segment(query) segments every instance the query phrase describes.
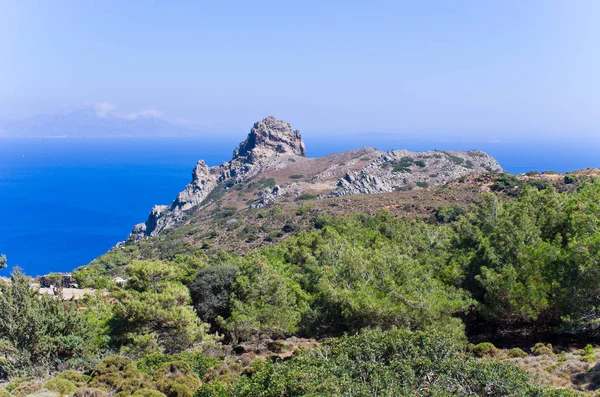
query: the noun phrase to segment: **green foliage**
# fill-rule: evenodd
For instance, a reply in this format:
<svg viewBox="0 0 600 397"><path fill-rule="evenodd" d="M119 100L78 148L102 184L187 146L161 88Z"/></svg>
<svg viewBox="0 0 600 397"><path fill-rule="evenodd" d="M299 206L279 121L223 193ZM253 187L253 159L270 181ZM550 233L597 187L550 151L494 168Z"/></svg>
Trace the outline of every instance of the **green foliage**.
<svg viewBox="0 0 600 397"><path fill-rule="evenodd" d="M387 332L372 330L356 335L332 340L316 351L297 354L290 361L258 363L250 376L241 378L229 390L229 396L261 397L300 396L369 396L374 395L393 396L540 396L552 391L535 386L525 372L510 364L484 360L476 360L462 354L451 339L436 333L409 332L393 329ZM201 388L201 396L221 396L226 395L220 387ZM555 396L568 395L557 391Z"/></svg>
<svg viewBox="0 0 600 397"><path fill-rule="evenodd" d="M472 348L472 352L475 356L480 357L493 357L497 355L498 354L498 350L492 343L488 342L483 342L476 345Z"/></svg>
<svg viewBox="0 0 600 397"><path fill-rule="evenodd" d="M192 346L203 339L206 326L200 322L193 309L188 289L177 280L180 276L177 269L171 266L155 262L136 262L126 268L129 279L126 289L116 290L112 294L116 302L113 307L113 316L110 323L111 332L115 342L120 345L141 344L150 348L134 348L138 354L151 353L157 346L163 349L168 353L177 352Z"/></svg>
<svg viewBox="0 0 600 397"><path fill-rule="evenodd" d="M594 349L592 345L591 344L588 344L584 347L584 351L586 356L593 356L594 354Z"/></svg>
<svg viewBox="0 0 600 397"><path fill-rule="evenodd" d="M3 269L7 267L7 260L5 255L0 255L0 269Z"/></svg>
<svg viewBox="0 0 600 397"><path fill-rule="evenodd" d="M312 200L317 198L317 196L313 194L312 194L305 193L300 195L295 199L299 201L306 200Z"/></svg>
<svg viewBox="0 0 600 397"><path fill-rule="evenodd" d="M419 161L415 161L414 164L419 167L422 168L426 167L426 165L425 161L421 160L417 160Z"/></svg>
<svg viewBox="0 0 600 397"><path fill-rule="evenodd" d="M293 174L295 175L290 175L289 178L292 179L296 180L304 178L304 175L298 174Z"/></svg>
<svg viewBox="0 0 600 397"><path fill-rule="evenodd" d="M200 352L191 351L174 354L168 354L156 353L145 356L137 362L137 368L142 372L152 377L156 371L165 364L175 362L183 362L190 366L193 372L200 378L204 376L209 368L213 366L217 363L216 359L206 356Z"/></svg>
<svg viewBox="0 0 600 397"><path fill-rule="evenodd" d="M25 397L40 391L43 389L43 382L36 380L30 380L18 384L15 388L11 390L11 395L15 397Z"/></svg>
<svg viewBox="0 0 600 397"><path fill-rule="evenodd" d="M180 361L166 363L155 371L153 378L157 389L162 392L168 397L192 397L194 393L200 386L200 380L187 363Z"/></svg>
<svg viewBox="0 0 600 397"><path fill-rule="evenodd" d="M537 356L544 355L554 355L553 349L551 344L537 343L531 348L532 353Z"/></svg>
<svg viewBox="0 0 600 397"><path fill-rule="evenodd" d="M108 397L108 393L105 391L101 389L94 388L88 387L82 387L78 389L73 393L72 397Z"/></svg>
<svg viewBox="0 0 600 397"><path fill-rule="evenodd" d="M255 185L257 188L261 190L266 188L269 187L274 187L277 183L275 179L273 178L262 178L256 182Z"/></svg>
<svg viewBox="0 0 600 397"><path fill-rule="evenodd" d="M513 358L523 358L528 356L528 354L524 351L521 349L517 347L513 348L508 351L508 357Z"/></svg>
<svg viewBox="0 0 600 397"><path fill-rule="evenodd" d="M11 284L0 283L0 336L4 359L0 363L1 370L10 376L29 374L36 367L49 371L64 363L75 363L79 357L94 357L98 350L94 342L97 338L97 329L79 313L76 303L63 301L46 295L40 297L35 290L30 290L28 278L16 270L11 276Z"/></svg>
<svg viewBox="0 0 600 397"><path fill-rule="evenodd" d="M460 217L458 216L464 215L465 212L463 208L456 206L451 206L447 207L440 207L436 209L435 218L440 222L445 223L449 223L454 222Z"/></svg>
<svg viewBox="0 0 600 397"><path fill-rule="evenodd" d="M443 153L455 164L457 165L461 165L465 163L465 161L463 158L444 151Z"/></svg>
<svg viewBox="0 0 600 397"><path fill-rule="evenodd" d="M149 389L142 389L137 391L130 396L134 397L166 397L165 394L157 390Z"/></svg>
<svg viewBox="0 0 600 397"><path fill-rule="evenodd" d="M62 372L57 375L55 379L62 379L67 380L80 387L85 385L91 380L90 376L82 374L76 371L72 370L68 370Z"/></svg>
<svg viewBox="0 0 600 397"><path fill-rule="evenodd" d="M188 285L194 307L201 320L214 326L216 325L216 319L220 316L224 318L229 317L231 310L230 298L238 269L236 265L222 265L220 266L213 266L200 270L189 286Z"/></svg>
<svg viewBox="0 0 600 397"><path fill-rule="evenodd" d="M505 191L510 192L520 185L520 183L517 177L513 175L505 173L498 175L490 188L494 191Z"/></svg>
<svg viewBox="0 0 600 397"><path fill-rule="evenodd" d="M48 381L44 383L44 387L50 391L57 392L61 396L65 396L71 394L77 390L77 386L72 382L66 379L60 378L57 377Z"/></svg>
<svg viewBox="0 0 600 397"><path fill-rule="evenodd" d="M576 183L578 179L576 175L570 174L568 174L564 176L564 183L567 184L571 184Z"/></svg>
<svg viewBox="0 0 600 397"><path fill-rule="evenodd" d="M421 188L428 188L429 186L430 185L426 182L420 181L415 183L417 184L416 185Z"/></svg>
<svg viewBox="0 0 600 397"><path fill-rule="evenodd" d="M121 356L110 356L101 361L98 365L97 370L92 374L92 378L90 385L94 387L107 389L117 393L121 391L132 393L139 389L146 388L148 385L153 386L151 382L145 375L138 371L135 364L131 359Z"/></svg>

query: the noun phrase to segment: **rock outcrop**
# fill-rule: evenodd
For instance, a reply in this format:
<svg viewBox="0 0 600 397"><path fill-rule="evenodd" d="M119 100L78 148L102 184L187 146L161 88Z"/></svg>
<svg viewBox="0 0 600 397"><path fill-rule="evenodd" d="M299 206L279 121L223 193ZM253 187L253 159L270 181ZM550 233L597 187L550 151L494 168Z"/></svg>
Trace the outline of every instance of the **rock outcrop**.
<svg viewBox="0 0 600 397"><path fill-rule="evenodd" d="M232 184L243 182L257 175L263 169L280 167L283 163L282 158L305 156L306 152L304 143L298 130L293 130L289 122L282 121L270 116L254 124L246 140L240 143L239 147L235 149L231 161L214 167L209 167L203 160L199 160L192 174L192 180L176 198L171 206L158 205L153 208L146 222L134 226L131 235L134 239L157 235L163 230L169 227L184 217L187 211L204 203L217 186L227 181ZM270 203L269 198L265 200Z"/></svg>
<svg viewBox="0 0 600 397"><path fill-rule="evenodd" d="M284 199L288 200L331 197L361 194L374 194L425 188L442 185L468 175L503 171L497 161L486 153L479 151L460 152L448 151L410 152L404 150L395 150L384 152L370 148L359 149L318 158L306 158L306 149L299 131L293 130L290 124L272 117L267 117L253 125L246 139L235 149L231 160L210 168L202 159L198 162L192 173L192 180L176 198L170 206L154 206L146 222L135 226L130 237L136 239L158 235L164 230L183 220L193 209L202 208L214 202L227 202L226 206L261 208ZM227 195L229 189L237 190L235 194Z"/></svg>
<svg viewBox="0 0 600 397"><path fill-rule="evenodd" d="M383 154L360 170L348 172L345 176L338 181L337 188L329 196L341 196L345 195L382 193L441 185L468 175L476 173L494 172L502 172L502 168L494 158L488 154L480 151L470 151L466 152L454 151L443 151L411 152L404 150L393 150Z"/></svg>

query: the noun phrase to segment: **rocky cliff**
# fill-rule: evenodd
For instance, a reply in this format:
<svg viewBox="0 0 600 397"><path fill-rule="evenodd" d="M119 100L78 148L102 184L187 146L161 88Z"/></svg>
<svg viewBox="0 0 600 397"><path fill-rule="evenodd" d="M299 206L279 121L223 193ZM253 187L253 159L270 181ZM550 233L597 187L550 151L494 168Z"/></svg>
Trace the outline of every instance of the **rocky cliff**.
<svg viewBox="0 0 600 397"><path fill-rule="evenodd" d="M234 151L231 161L210 168L202 159L198 162L192 173L192 180L176 198L170 206L154 206L146 222L134 226L131 237L136 240L160 234L164 230L181 221L193 210L212 205L219 207L224 203L229 206L260 208L283 199L294 200L309 197L333 197L350 195L384 193L426 188L445 184L471 174L501 172L502 168L494 158L484 152L476 151L463 152L449 151L409 152L405 150L395 150L384 152L370 148L358 149L317 158L307 158L305 146L299 131L293 129L290 124L272 117L268 117L254 124L247 137ZM227 195L232 190L237 193Z"/></svg>

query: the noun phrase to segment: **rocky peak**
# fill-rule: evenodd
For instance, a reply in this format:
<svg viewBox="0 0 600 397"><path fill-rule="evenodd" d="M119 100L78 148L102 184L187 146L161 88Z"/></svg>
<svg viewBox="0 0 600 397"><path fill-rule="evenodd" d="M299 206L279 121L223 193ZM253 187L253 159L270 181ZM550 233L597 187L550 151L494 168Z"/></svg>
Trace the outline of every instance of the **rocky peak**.
<svg viewBox="0 0 600 397"><path fill-rule="evenodd" d="M299 130L293 130L290 123L278 119L272 116L270 116L254 124L246 140L240 143L239 147L235 149L233 156L236 159L244 158L248 163L254 163L278 153L305 156L306 152L305 146L300 134Z"/></svg>

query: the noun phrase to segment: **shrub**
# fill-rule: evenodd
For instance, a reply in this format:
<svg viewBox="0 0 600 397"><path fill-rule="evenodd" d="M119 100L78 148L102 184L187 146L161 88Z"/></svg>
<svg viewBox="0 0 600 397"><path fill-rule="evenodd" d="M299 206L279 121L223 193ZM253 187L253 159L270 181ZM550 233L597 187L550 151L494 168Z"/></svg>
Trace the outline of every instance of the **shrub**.
<svg viewBox="0 0 600 397"><path fill-rule="evenodd" d="M426 182L425 182L420 181L416 183L417 186L421 188L429 188L429 184Z"/></svg>
<svg viewBox="0 0 600 397"><path fill-rule="evenodd" d="M196 397L229 397L230 395L227 390L227 389L221 382L217 381L210 381L209 383L204 383L196 393Z"/></svg>
<svg viewBox="0 0 600 397"><path fill-rule="evenodd" d="M108 397L108 393L105 391L101 389L87 387L83 387L81 388L80 388L74 392L72 397Z"/></svg>
<svg viewBox="0 0 600 397"><path fill-rule="evenodd" d="M441 207L437 208L435 215L436 220L443 223L448 223L453 222L457 220L459 216L463 215L465 212L463 208L456 206L451 206L447 207Z"/></svg>
<svg viewBox="0 0 600 397"><path fill-rule="evenodd" d="M216 325L216 320L218 316L225 318L229 316L231 311L230 302L230 297L232 290L232 286L235 281L236 275L239 270L237 266L231 265L221 265L208 267L200 270L188 287L190 291L193 305L199 317L205 322L210 323L214 328Z"/></svg>
<svg viewBox="0 0 600 397"><path fill-rule="evenodd" d="M493 357L497 355L498 351L498 350L492 343L488 342L483 342L478 344L473 347L472 352L475 356L480 357Z"/></svg>
<svg viewBox="0 0 600 397"><path fill-rule="evenodd" d="M517 348L513 348L508 351L508 357L513 358L523 358L528 356L528 354L520 348L516 347Z"/></svg>
<svg viewBox="0 0 600 397"><path fill-rule="evenodd" d="M217 360L211 357L206 356L200 352L181 352L183 353L171 354L166 354L158 353L150 354L138 361L137 366L140 371L151 376L161 367L166 363L177 362L183 362L189 365L197 376L201 377L205 375L208 369L216 364Z"/></svg>
<svg viewBox="0 0 600 397"><path fill-rule="evenodd" d="M572 174L568 174L564 176L564 183L567 184L572 184L576 182L577 182L577 176L576 176Z"/></svg>
<svg viewBox="0 0 600 397"><path fill-rule="evenodd" d="M304 178L304 175L298 174L293 174L295 175L290 175L289 178L292 179L296 180Z"/></svg>
<svg viewBox="0 0 600 397"><path fill-rule="evenodd" d="M168 363L160 367L154 374L153 379L156 385L157 389L164 393L168 397L192 397L194 393L200 386L200 380L194 373L191 368L187 363L180 361L176 362Z"/></svg>
<svg viewBox="0 0 600 397"><path fill-rule="evenodd" d="M536 343L532 349L531 348L532 353L536 356L545 355L554 355L553 349L551 344Z"/></svg>
<svg viewBox="0 0 600 397"><path fill-rule="evenodd" d="M43 389L43 383L38 380L30 380L21 383L17 386L11 391L11 395L15 397L24 397L39 391Z"/></svg>
<svg viewBox="0 0 600 397"><path fill-rule="evenodd" d="M157 390L149 389L142 389L137 391L130 396L134 397L166 397L165 394Z"/></svg>
<svg viewBox="0 0 600 397"><path fill-rule="evenodd" d="M94 387L105 388L118 392L124 391L130 393L143 388L148 385L149 381L142 373L138 371L133 361L128 358L120 356L110 356L101 361L98 365L97 369L94 373L90 385Z"/></svg>
<svg viewBox="0 0 600 397"><path fill-rule="evenodd" d="M593 356L594 354L594 349L592 345L591 344L588 344L584 347L584 351L586 356Z"/></svg>
<svg viewBox="0 0 600 397"><path fill-rule="evenodd" d="M77 386L72 382L66 379L55 378L46 382L44 385L45 388L51 391L57 392L61 396L65 396L71 394L77 390Z"/></svg>
<svg viewBox="0 0 600 397"><path fill-rule="evenodd" d="M72 370L68 370L63 372L62 372L56 376L56 379L64 379L70 381L76 385L80 387L88 383L91 377Z"/></svg>
<svg viewBox="0 0 600 397"><path fill-rule="evenodd" d="M426 165L425 161L421 160L417 160L419 161L415 161L414 164L419 167L422 168L426 167Z"/></svg>
<svg viewBox="0 0 600 397"><path fill-rule="evenodd" d="M519 181L516 176L504 173L498 176L494 181L491 187L492 191L504 191L508 189L513 188L519 185Z"/></svg>
<svg viewBox="0 0 600 397"><path fill-rule="evenodd" d="M299 201L305 200L309 200L316 199L317 197L316 195L312 194L305 193L301 195L300 195L295 199Z"/></svg>

